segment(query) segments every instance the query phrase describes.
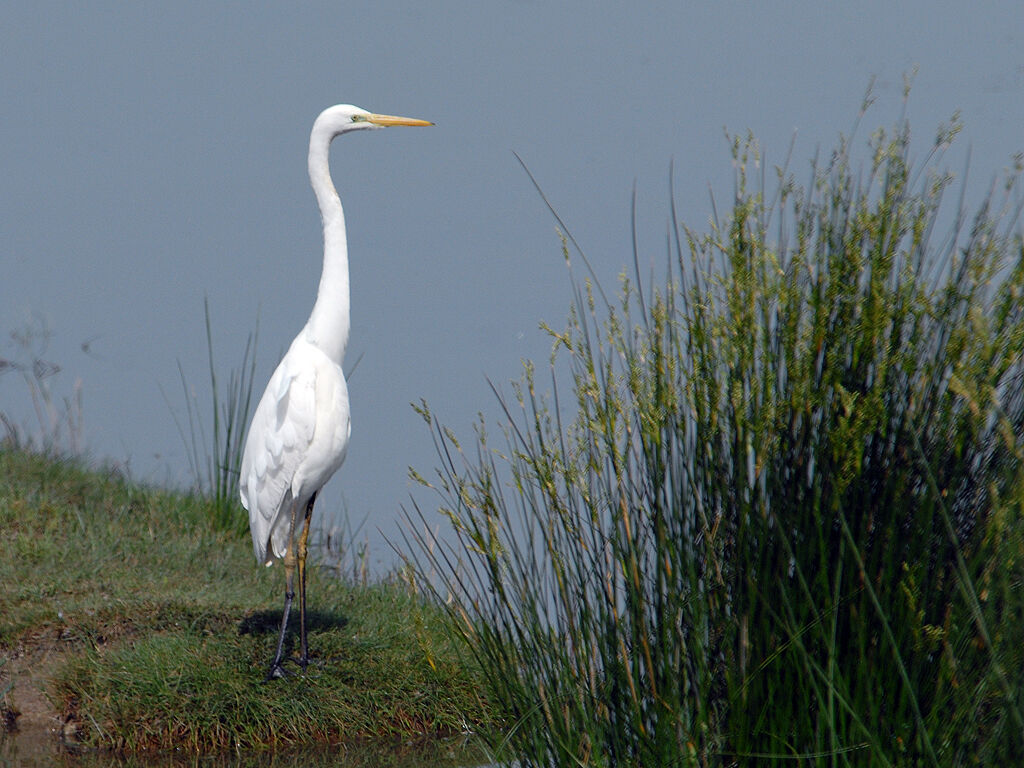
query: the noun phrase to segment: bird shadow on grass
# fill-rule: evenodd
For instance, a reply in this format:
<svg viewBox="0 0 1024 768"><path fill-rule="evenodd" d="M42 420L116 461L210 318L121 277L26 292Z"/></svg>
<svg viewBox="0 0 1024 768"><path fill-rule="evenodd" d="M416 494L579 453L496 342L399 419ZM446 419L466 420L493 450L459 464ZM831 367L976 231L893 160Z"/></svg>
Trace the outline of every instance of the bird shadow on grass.
<svg viewBox="0 0 1024 768"><path fill-rule="evenodd" d="M238 635L276 635L280 630L281 611L277 610L267 610L256 612L245 617L239 623ZM349 619L339 614L320 611L307 611L307 631L311 634L344 628L349 623ZM296 661L294 657L298 641L299 625L299 613L294 609L289 617L288 631L285 637L283 648L283 663L290 664ZM330 658L319 656L319 651L311 640L310 659L311 669L319 668L330 662ZM303 676L307 670L302 669Z"/></svg>
<svg viewBox="0 0 1024 768"><path fill-rule="evenodd" d="M266 610L253 613L245 617L239 622L238 631L239 635L260 635L280 632L281 610ZM344 628L349 622L348 618L336 613L312 610L307 612L306 623L308 632L325 631ZM293 629L297 632L299 619L299 612L293 609L289 618L289 636Z"/></svg>

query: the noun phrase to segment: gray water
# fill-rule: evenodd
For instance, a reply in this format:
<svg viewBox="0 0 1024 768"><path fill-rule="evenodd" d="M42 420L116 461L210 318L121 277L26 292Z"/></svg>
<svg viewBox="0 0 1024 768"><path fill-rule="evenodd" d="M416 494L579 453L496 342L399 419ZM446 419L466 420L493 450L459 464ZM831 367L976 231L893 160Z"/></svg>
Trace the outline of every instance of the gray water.
<svg viewBox="0 0 1024 768"><path fill-rule="evenodd" d="M226 752L203 755L185 752L121 756L103 752L71 751L63 747L56 736L48 730L40 728L0 734L0 768L102 768L223 768L348 768L467 768L484 765L488 760L481 746L470 739L460 738L391 745L340 745L270 751Z"/></svg>

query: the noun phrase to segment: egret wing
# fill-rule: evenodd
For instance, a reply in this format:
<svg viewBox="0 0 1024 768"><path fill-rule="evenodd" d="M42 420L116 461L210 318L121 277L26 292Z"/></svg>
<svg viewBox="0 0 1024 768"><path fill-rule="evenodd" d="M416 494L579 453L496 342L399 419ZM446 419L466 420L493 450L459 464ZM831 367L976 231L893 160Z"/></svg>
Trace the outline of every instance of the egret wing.
<svg viewBox="0 0 1024 768"><path fill-rule="evenodd" d="M289 352L275 371L255 411L247 439L241 467L240 494L243 506L248 510L255 554L258 561L268 564L285 554L290 514L292 481L311 444L316 424L315 369L299 364Z"/></svg>

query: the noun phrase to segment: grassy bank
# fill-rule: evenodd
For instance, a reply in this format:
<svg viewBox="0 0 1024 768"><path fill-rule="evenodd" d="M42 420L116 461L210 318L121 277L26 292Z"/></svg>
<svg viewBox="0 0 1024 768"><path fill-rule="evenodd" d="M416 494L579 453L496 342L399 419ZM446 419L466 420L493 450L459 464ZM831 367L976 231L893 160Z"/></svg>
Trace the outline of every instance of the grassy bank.
<svg viewBox="0 0 1024 768"><path fill-rule="evenodd" d="M615 296L589 279L573 279L574 300L566 325L550 329L553 346L550 380L531 366L501 401L507 418L496 428L481 421L472 439L459 438L422 408L437 442L441 466L419 479L436 490L451 530L441 540L420 541L420 571L439 573L465 640L485 670L496 702L511 714L510 750L529 766L708 766L712 765L931 766L1016 764L1024 750L1024 249L1020 232L1020 161L975 211L967 211L942 155L957 132L955 122L940 129L933 143L911 152L909 126L903 121L860 144L844 140L800 182L788 167L767 170L754 140L733 141L734 203L702 233L675 222L662 284L641 285L646 254L633 254L634 271ZM418 514L432 520L433 506L421 502Z"/></svg>
<svg viewBox="0 0 1024 768"><path fill-rule="evenodd" d="M0 692L13 682L3 706L18 711L33 697L32 686L44 684L53 716L69 722L64 731L85 744L131 750L173 747L194 750L333 741L390 741L457 733L484 719L484 704L460 651L445 635L443 615L416 599L399 582L352 587L319 568L310 571L311 649L315 664L306 675L263 684L276 636L283 586L282 569L255 566L248 536L210 523L214 511L207 499L138 486L113 472L87 470L77 463L14 450L0 450L0 527L4 540L0 571L0 661Z"/></svg>

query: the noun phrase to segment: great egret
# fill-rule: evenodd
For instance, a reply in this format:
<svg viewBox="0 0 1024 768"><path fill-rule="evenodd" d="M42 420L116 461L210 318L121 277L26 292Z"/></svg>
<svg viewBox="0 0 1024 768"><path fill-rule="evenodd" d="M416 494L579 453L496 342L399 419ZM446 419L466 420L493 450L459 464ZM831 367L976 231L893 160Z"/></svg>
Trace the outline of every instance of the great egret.
<svg viewBox="0 0 1024 768"><path fill-rule="evenodd" d="M334 138L346 132L390 126L428 126L429 121L371 113L351 105L337 105L324 110L314 122L310 139L307 167L322 219L324 247L323 266L317 296L311 315L271 377L251 420L240 469L240 498L248 512L256 561L266 565L283 558L286 578L285 601L276 652L266 679L285 675L282 656L288 620L294 594L293 583L297 564L299 579L301 652L297 662L304 670L309 661L306 631L306 556L310 521L317 494L342 464L351 433L349 399L341 366L350 330L349 270L344 213L329 171L329 146ZM295 535L299 510L304 510L304 525L297 542Z"/></svg>

